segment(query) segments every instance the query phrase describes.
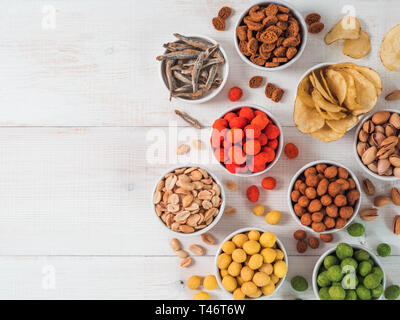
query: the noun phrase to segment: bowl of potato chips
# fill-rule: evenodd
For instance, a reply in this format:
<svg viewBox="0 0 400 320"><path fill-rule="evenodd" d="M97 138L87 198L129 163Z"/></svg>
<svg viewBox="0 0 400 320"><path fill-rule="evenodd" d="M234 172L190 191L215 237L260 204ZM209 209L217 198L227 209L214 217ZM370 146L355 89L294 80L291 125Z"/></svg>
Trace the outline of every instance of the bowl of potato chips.
<svg viewBox="0 0 400 320"><path fill-rule="evenodd" d="M382 80L378 73L372 69L367 67L348 62L342 63L325 63L316 65L307 71L300 79L297 89L294 105L293 119L296 126L300 132L308 134L324 142L328 142L335 141L341 138L357 124L360 116L372 110L375 106L382 89Z"/></svg>

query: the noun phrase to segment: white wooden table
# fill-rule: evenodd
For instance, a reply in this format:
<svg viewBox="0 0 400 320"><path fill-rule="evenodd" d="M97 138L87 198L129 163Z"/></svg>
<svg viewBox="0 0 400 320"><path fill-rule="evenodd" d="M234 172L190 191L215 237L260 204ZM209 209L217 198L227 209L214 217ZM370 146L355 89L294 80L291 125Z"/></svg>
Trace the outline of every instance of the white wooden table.
<svg viewBox="0 0 400 320"><path fill-rule="evenodd" d="M208 126L225 108L234 105L227 100L228 89L236 84L245 90L241 104L252 103L262 105L274 114L284 127L285 139L300 146L300 156L294 161L283 156L269 174L277 178L277 190L262 193L260 201L269 209L282 210L282 222L276 226L268 226L263 218L252 216L250 203L245 199L245 189L252 184L260 184L261 178L245 179L233 178L241 187L237 194L227 191L228 205L239 210L235 217L223 217L211 233L220 241L229 233L244 226L258 226L274 231L284 243L290 256L288 278L300 274L311 280L311 273L318 256L335 244L323 245L302 255L297 253L292 235L298 226L289 214L286 200L288 182L297 169L309 161L326 158L339 161L354 170L360 180L366 176L353 160L352 147L354 130L338 142L326 144L299 133L292 123L293 97L296 83L303 72L314 64L326 61L346 61L338 44L327 47L321 42L326 31L318 35L310 35L309 43L301 59L292 67L279 73L263 72L263 76L285 89L286 93L281 103L275 104L265 98L263 88L250 90L247 85L248 78L259 73L243 63L234 50L232 36L234 21L250 1L240 0L225 1L209 0L195 1L61 0L57 1L3 0L0 20L2 39L0 46L0 205L0 298L35 298L66 299L79 298L162 299L191 298L192 293L180 283L193 274L205 275L213 272L213 262L216 246L207 247L207 256L195 258L193 267L183 269L178 266L179 260L169 248L170 234L156 222L150 203L151 191L159 175L176 161L161 164L151 163L146 159L153 134L169 132L169 126L177 125L179 134L196 134L206 143L208 128L202 131L187 130L186 124L172 113L175 108L183 109ZM159 80L155 56L160 53L162 43L172 39L172 32L205 34L218 40L228 53L231 68L228 82L221 94L209 102L201 105L192 105L176 101L169 102L167 93ZM373 47L369 56L357 62L375 68L384 79L384 94L399 86L399 72L389 72L383 68L378 58L379 45L385 32L399 22L400 4L397 0L371 1L292 1L303 13L320 12L328 29L343 15L342 7L352 4L364 30L370 33ZM367 237L362 239L350 238L344 230L335 235L335 241L365 242L373 250L379 242L391 243L393 255L382 260L389 282L400 283L400 238L390 232L392 219L399 209L389 205L383 209L380 219L365 224ZM214 31L210 21L223 4L234 8L234 16L230 18L225 32ZM275 299L314 298L312 290L299 294L293 293L287 280ZM232 178L214 163L204 160L204 164L224 181ZM387 193L393 185L372 179L380 193ZM192 243L201 243L200 236L183 242L186 247ZM364 197L362 207L371 206L371 199ZM220 289L211 294L216 299L223 297ZM174 150L174 145L170 143L165 150ZM390 107L399 107L400 103L392 102ZM387 105L381 97L379 107ZM182 142L188 142L193 138L183 137ZM182 163L194 160L181 157ZM201 152L207 156L208 149Z"/></svg>

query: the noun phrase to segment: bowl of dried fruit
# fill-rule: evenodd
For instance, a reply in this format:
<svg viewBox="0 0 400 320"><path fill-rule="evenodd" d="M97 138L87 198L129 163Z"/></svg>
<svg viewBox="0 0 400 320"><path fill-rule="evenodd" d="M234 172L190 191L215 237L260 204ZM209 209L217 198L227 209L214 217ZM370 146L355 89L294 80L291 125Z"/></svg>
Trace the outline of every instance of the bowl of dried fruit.
<svg viewBox="0 0 400 320"><path fill-rule="evenodd" d="M177 41L165 43L163 47L165 50L163 54L157 57L157 60L161 62L160 67L160 73L161 79L170 94L170 100L173 98L192 103L202 103L208 101L217 95L223 88L228 79L229 65L225 51L216 41L206 36L202 35L185 36L177 33L173 33Z"/></svg>
<svg viewBox="0 0 400 320"><path fill-rule="evenodd" d="M228 235L223 241L216 254L215 261L215 273L218 284L228 296L236 300L251 299L265 299L269 298L279 290L285 280L288 268L288 257L282 242L276 236L273 232L268 232L262 229L261 228L242 228Z"/></svg>
<svg viewBox="0 0 400 320"><path fill-rule="evenodd" d="M184 236L199 235L209 231L217 224L223 213L225 206L225 194L223 186L217 177L209 171L196 166L178 166L169 169L161 176L154 188L152 206L153 206L158 220L163 226L176 235Z"/></svg>
<svg viewBox="0 0 400 320"><path fill-rule="evenodd" d="M350 224L355 218L359 211L361 200L360 185L358 179L351 170L336 162L328 160L321 160L313 162L307 164L298 171L291 180L288 191L288 203L291 214L298 224L304 228L317 233L332 233L341 230Z"/></svg>
<svg viewBox="0 0 400 320"><path fill-rule="evenodd" d="M314 268L312 278L312 284L315 297L320 300L378 300L382 298L386 282L386 276L382 265L376 255L370 250L363 246L355 244L340 243L335 247L328 250L319 258Z"/></svg>
<svg viewBox="0 0 400 320"><path fill-rule="evenodd" d="M281 155L283 147L283 138L282 129L278 121L267 111L261 107L253 105L231 107L223 113L212 125L210 141L214 156L221 166L234 175L244 177L256 176L265 173L275 165Z"/></svg>
<svg viewBox="0 0 400 320"><path fill-rule="evenodd" d="M307 29L305 21L300 12L290 4L283 1L265 1L254 4L245 10L240 16L237 22L234 37L234 41L236 50L243 61L251 66L261 70L276 71L285 69L297 61L303 52L307 41Z"/></svg>
<svg viewBox="0 0 400 320"><path fill-rule="evenodd" d="M375 178L386 181L395 181L400 179L400 115L398 110L389 109L385 109L366 116L360 123L356 131L353 148L356 160L363 170Z"/></svg>
<svg viewBox="0 0 400 320"><path fill-rule="evenodd" d="M295 97L293 117L294 122L299 131L305 134L309 134L313 137L327 143L341 139L347 132L357 125L360 117L374 108L382 91L382 81L378 73L372 69L367 67L348 62L342 63L322 63L314 66L305 72L300 78Z"/></svg>

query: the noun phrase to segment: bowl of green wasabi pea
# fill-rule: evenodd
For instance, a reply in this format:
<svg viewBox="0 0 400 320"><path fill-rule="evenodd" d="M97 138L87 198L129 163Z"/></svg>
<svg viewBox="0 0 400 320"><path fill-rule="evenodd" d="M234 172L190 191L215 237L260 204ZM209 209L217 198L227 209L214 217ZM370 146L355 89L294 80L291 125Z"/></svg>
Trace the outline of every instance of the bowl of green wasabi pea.
<svg viewBox="0 0 400 320"><path fill-rule="evenodd" d="M360 245L354 244L340 243L335 247L330 249L321 256L314 267L312 279L312 284L315 297L319 300L378 300L383 297L386 281L386 277L382 265L375 254L365 247Z"/></svg>

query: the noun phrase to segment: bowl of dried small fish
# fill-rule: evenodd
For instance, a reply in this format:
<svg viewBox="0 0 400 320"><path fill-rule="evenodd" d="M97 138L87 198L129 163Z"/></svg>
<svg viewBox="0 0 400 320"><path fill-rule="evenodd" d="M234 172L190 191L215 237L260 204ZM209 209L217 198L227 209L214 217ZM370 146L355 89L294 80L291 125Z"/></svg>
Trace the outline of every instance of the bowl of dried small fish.
<svg viewBox="0 0 400 320"><path fill-rule="evenodd" d="M228 78L229 66L226 53L220 45L214 40L208 37L200 35L186 36L177 33L173 33L176 41L166 43L162 46L166 49L164 53L156 58L161 64L160 71L161 79L170 93L170 100L174 98L193 103L200 103L208 101L217 95L223 88Z"/></svg>
<svg viewBox="0 0 400 320"><path fill-rule="evenodd" d="M215 175L208 170L197 166L188 165L184 166L179 165L168 169L159 179L153 190L153 194L152 205L157 216L157 220L168 230L174 234L184 237L194 235L199 235L209 231L217 224L223 214L225 206L225 194L223 185Z"/></svg>

